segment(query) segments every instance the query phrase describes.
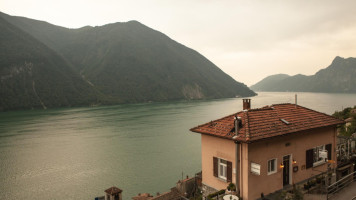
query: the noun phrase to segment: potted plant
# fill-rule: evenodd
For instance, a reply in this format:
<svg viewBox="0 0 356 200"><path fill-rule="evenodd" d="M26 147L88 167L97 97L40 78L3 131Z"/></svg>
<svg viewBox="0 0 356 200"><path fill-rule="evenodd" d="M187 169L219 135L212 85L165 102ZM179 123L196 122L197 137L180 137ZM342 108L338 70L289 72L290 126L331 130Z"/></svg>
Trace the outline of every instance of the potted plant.
<svg viewBox="0 0 356 200"><path fill-rule="evenodd" d="M227 190L230 191L236 191L236 187L234 183L230 183L227 187Z"/></svg>
<svg viewBox="0 0 356 200"><path fill-rule="evenodd" d="M227 187L226 194L229 194L236 195L236 187L234 183L230 183Z"/></svg>

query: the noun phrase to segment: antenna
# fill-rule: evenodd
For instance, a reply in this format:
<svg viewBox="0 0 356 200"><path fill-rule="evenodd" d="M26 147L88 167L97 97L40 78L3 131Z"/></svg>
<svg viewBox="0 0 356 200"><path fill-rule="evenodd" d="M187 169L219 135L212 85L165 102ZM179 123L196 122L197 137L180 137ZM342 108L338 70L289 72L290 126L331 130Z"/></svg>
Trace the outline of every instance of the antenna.
<svg viewBox="0 0 356 200"><path fill-rule="evenodd" d="M297 94L295 94L295 107L297 107Z"/></svg>

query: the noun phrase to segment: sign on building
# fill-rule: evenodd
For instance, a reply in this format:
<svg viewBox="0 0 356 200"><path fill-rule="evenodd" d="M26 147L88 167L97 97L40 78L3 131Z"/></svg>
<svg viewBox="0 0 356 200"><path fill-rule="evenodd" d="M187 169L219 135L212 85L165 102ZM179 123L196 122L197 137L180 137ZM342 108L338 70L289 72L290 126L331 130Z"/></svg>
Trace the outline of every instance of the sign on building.
<svg viewBox="0 0 356 200"><path fill-rule="evenodd" d="M260 165L255 163L252 163L251 161L251 172L257 175L260 175Z"/></svg>

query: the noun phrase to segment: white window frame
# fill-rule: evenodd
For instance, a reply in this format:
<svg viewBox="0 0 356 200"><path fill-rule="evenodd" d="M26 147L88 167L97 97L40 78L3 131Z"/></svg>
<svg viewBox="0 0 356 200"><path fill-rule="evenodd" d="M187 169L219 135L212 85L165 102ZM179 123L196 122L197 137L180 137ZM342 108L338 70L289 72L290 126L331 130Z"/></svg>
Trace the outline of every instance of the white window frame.
<svg viewBox="0 0 356 200"><path fill-rule="evenodd" d="M317 146L313 148L313 167L321 165L325 163L326 162L324 158L323 160L319 155L320 150L321 151L325 151L326 149L325 150L325 145L319 145L321 146Z"/></svg>
<svg viewBox="0 0 356 200"><path fill-rule="evenodd" d="M221 159L222 158L218 158L218 177L226 181L227 179L227 160Z"/></svg>
<svg viewBox="0 0 356 200"><path fill-rule="evenodd" d="M274 158L267 161L267 175L269 175L273 174L277 172L277 158ZM271 168L270 164L273 162L274 164L274 170L270 170Z"/></svg>

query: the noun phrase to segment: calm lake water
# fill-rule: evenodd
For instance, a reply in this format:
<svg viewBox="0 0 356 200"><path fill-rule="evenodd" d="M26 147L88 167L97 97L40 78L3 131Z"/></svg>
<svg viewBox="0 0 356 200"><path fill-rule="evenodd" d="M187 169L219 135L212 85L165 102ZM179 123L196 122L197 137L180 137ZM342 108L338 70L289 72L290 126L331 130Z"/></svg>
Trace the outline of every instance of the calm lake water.
<svg viewBox="0 0 356 200"><path fill-rule="evenodd" d="M201 170L201 152L200 135L189 131L192 127L233 113L242 109L242 100L238 98L206 101L158 103L136 104L113 106L105 106L90 108L73 108L6 112L0 113L0 199L93 199L104 194L104 190L114 185L123 189L123 199L130 199L138 193L148 192L152 194L168 191L182 177L182 173L191 176ZM329 114L346 107L356 105L356 94L298 93L298 104ZM294 93L282 93L262 92L257 96L252 98L252 108L279 103L294 103Z"/></svg>

